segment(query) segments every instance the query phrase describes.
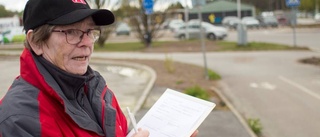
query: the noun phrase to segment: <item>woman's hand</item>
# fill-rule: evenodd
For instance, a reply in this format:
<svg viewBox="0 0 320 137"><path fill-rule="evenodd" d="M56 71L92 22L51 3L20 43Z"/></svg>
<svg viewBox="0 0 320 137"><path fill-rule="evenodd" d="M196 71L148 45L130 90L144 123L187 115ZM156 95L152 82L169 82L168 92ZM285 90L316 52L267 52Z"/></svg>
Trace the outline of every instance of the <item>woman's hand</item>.
<svg viewBox="0 0 320 137"><path fill-rule="evenodd" d="M199 131L197 130L189 137L196 137L198 135Z"/></svg>
<svg viewBox="0 0 320 137"><path fill-rule="evenodd" d="M149 137L149 131L147 130L143 130L140 128L137 130L139 131L132 135L134 136L131 137Z"/></svg>

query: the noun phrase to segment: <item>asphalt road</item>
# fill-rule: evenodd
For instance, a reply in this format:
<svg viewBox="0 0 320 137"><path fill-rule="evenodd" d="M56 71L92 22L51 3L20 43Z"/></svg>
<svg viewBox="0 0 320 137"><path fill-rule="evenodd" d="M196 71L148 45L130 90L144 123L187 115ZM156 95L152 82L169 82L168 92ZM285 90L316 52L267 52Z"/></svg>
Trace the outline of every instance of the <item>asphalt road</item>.
<svg viewBox="0 0 320 137"><path fill-rule="evenodd" d="M263 127L263 135L267 137L319 137L320 133L319 129L320 125L319 121L320 117L320 112L319 108L320 100L320 68L313 66L299 63L297 60L315 56L319 56L320 46L320 28L314 28L310 29L296 29L296 46L301 46L308 47L313 51L303 51L249 52L236 52L206 53L208 68L217 72L223 77L219 87L227 97L245 118L259 118ZM278 29L247 30L248 41L267 42L285 44L293 46L293 33L291 28L282 28ZM203 55L200 53L173 53L169 54L174 60L203 66ZM164 54L148 54L132 53L129 58L126 54L116 53L111 53L107 55L96 54L96 56L107 56L111 58L115 56L122 58L162 59L166 59ZM233 41L237 41L237 31L230 31L229 35L226 40Z"/></svg>
<svg viewBox="0 0 320 137"><path fill-rule="evenodd" d="M262 133L267 137L320 137L319 127L320 111L319 107L320 101L320 68L314 66L302 64L297 61L300 59L319 55L319 53L307 51L268 51L266 52L232 52L206 53L208 68L214 70L219 73L222 77L219 88L227 97L242 115L246 118L259 118L263 127ZM158 54L154 53L150 54L132 53L112 53L106 54L96 53L93 55L97 57L120 58L160 59L161 60L165 59L166 54ZM174 60L203 66L202 53L173 53L167 55L171 56Z"/></svg>
<svg viewBox="0 0 320 137"><path fill-rule="evenodd" d="M260 118L263 128L262 132L265 137L320 137L319 123L320 117L320 67L302 64L297 61L300 59L315 56L319 56L318 50L319 36L319 29L302 29L297 31L298 40L297 41L299 46L305 45L312 48L315 51L274 51L252 52L232 52L206 53L208 68L209 68L219 73L222 77L219 88L245 118ZM145 54L134 52L132 53L94 53L93 57L122 58L159 59L164 60L167 55L171 56L174 61L179 61L203 66L203 55L200 53L175 53L165 54L149 53ZM281 43L290 45L292 42L290 29L277 29L273 30L258 30L248 31L248 37L249 41L271 42ZM235 40L236 36L236 32L230 32L227 40Z"/></svg>
<svg viewBox="0 0 320 137"><path fill-rule="evenodd" d="M304 47L308 47L314 51L320 52L320 28L303 28L295 29L295 32L292 28L286 27L285 28L273 29L247 30L247 41L250 42L254 42L252 41L259 42L265 42L274 43L285 44L291 46ZM238 36L237 31L230 31L226 40L231 41L236 41L238 40ZM295 38L294 36L295 33Z"/></svg>

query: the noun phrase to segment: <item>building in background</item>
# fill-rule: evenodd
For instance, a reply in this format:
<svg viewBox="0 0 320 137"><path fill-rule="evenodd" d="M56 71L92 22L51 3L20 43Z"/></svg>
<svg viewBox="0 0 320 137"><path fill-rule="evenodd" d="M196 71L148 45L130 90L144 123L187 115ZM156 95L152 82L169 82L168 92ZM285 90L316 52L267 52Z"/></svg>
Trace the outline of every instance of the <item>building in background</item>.
<svg viewBox="0 0 320 137"><path fill-rule="evenodd" d="M10 17L0 18L0 33L1 33L6 30L10 28L12 28L22 26L21 21L21 20L18 15L14 15L16 16Z"/></svg>
<svg viewBox="0 0 320 137"><path fill-rule="evenodd" d="M0 18L0 44L2 44L12 42L13 38L16 36L20 35L24 35L22 23L22 20L18 17L20 16L16 15L12 17L8 17Z"/></svg>
<svg viewBox="0 0 320 137"><path fill-rule="evenodd" d="M222 23L223 18L229 16L233 16L237 17L237 4L238 3L229 1L220 0L218 1L206 1L205 5L201 7L201 13L203 21L213 24L217 25L221 25ZM256 10L255 6L241 3L241 18L244 17L249 16L256 17ZM171 10L167 11L168 17L170 19L177 19L184 20L186 13L185 15L186 10L184 9L173 9L175 10ZM193 8L188 10L188 20L198 19L198 11L199 11L197 7L193 7Z"/></svg>
<svg viewBox="0 0 320 137"><path fill-rule="evenodd" d="M222 23L222 19L227 16L237 16L237 4L236 2L226 1L216 1L208 3L207 4L201 7L202 17L204 22L205 21L214 24L220 24ZM256 16L255 13L255 7L251 5L245 4L241 4L241 15L242 17L249 16ZM196 8L194 8L189 11L189 18L192 19L197 19L198 17L198 9Z"/></svg>

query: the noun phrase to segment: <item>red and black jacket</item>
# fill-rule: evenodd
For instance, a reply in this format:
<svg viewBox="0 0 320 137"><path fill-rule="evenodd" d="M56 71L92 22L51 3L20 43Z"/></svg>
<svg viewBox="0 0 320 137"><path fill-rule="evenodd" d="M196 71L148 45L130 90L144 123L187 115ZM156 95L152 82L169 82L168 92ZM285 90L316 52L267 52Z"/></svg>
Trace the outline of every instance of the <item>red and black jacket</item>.
<svg viewBox="0 0 320 137"><path fill-rule="evenodd" d="M67 95L65 89L57 81L43 64L39 62L38 58L25 48L20 58L20 75L14 81L8 92L0 102L0 136L5 137L21 136L28 137L91 137L97 136L114 137L125 137L127 133L127 122L112 91L107 86L102 76L97 72L92 70L88 67L92 72L93 76L85 81L75 93L71 95ZM81 100L84 99L85 101L82 105ZM90 108L90 111L83 109L85 108Z"/></svg>

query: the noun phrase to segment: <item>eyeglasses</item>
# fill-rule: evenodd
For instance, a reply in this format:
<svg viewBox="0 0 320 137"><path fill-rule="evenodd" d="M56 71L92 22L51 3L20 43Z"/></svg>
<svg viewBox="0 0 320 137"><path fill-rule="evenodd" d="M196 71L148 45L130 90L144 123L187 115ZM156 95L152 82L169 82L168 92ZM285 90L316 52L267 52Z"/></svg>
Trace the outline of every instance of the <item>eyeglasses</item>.
<svg viewBox="0 0 320 137"><path fill-rule="evenodd" d="M101 31L98 29L88 29L87 31L83 31L78 29L68 29L66 30L52 30L52 32L60 32L65 33L67 43L74 45L75 45L79 44L82 40L85 33L94 43L99 38Z"/></svg>

